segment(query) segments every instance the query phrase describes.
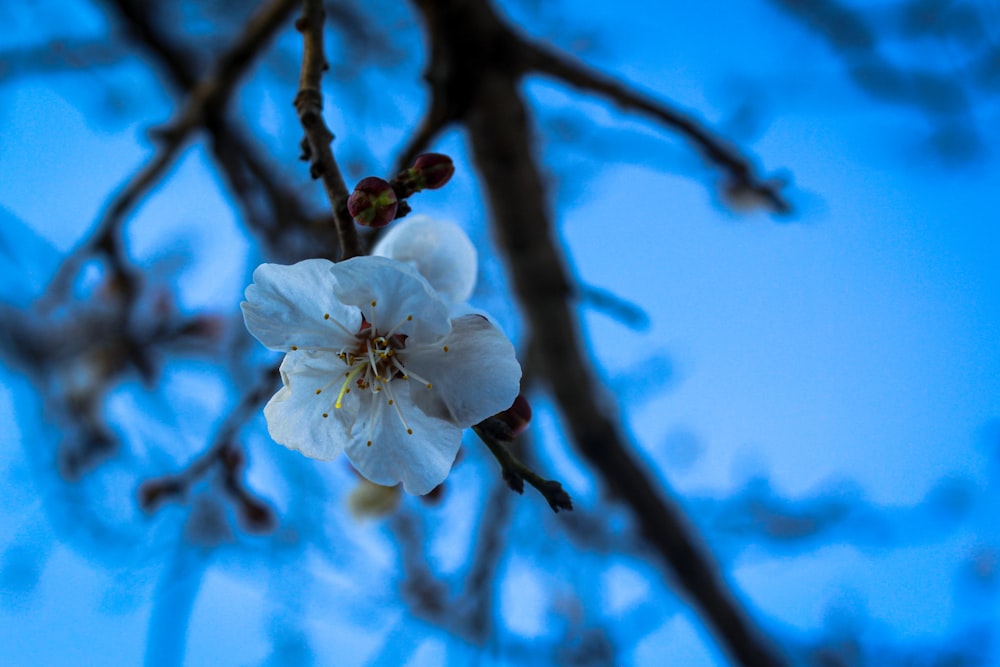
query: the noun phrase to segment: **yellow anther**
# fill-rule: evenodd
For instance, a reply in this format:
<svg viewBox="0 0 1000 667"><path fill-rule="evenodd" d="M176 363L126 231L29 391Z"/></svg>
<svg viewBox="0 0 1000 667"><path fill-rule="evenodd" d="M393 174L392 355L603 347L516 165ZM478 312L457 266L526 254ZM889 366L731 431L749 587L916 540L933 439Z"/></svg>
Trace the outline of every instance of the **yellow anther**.
<svg viewBox="0 0 1000 667"><path fill-rule="evenodd" d="M316 395L318 395L322 393L322 389L316 389L315 392Z"/></svg>

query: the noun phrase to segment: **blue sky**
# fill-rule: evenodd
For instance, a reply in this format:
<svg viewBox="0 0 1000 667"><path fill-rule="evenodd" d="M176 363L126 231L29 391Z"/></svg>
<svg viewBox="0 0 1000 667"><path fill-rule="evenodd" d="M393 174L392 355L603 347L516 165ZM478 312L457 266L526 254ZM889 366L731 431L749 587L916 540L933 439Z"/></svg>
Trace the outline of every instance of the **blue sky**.
<svg viewBox="0 0 1000 667"><path fill-rule="evenodd" d="M882 512L899 539L887 545L848 533L811 548L758 543L733 548L704 515L694 515L744 599L768 630L797 637L827 626L832 618L864 619L872 643L943 641L966 626L961 569L997 548L991 518L996 505L994 422L1000 414L1000 230L996 200L998 103L984 96L967 116L980 129L978 159L949 163L929 148L930 121L913 108L876 101L855 87L826 43L765 3L588 3L566 4L564 26L545 9L507 8L529 33L580 51L586 61L693 112L734 139L768 174L787 174L798 215L783 222L758 213L740 216L722 209L687 146L644 120L549 82L534 80L526 87L543 128L560 117L593 122L579 140L545 142L542 164L562 178L554 208L568 261L582 281L628 299L649 314L649 330L635 331L585 306L580 311L598 372L612 383L641 454L686 507L729 497L763 477L778 498L832 497ZM260 423L248 439L251 482L286 515L326 522L317 532L343 530L356 553L330 546L339 561L252 540L225 546L202 559L174 549L181 510L153 522L129 509L129 465L149 471L190 460L234 393L232 381L189 362L167 370L175 418L194 430L175 440L132 423L128 438L146 443L79 492L121 487L121 524L150 564L96 552L59 519L59 484L38 471L45 459L32 449L47 437L28 383L5 368L0 414L16 427L4 436L0 459L6 498L0 502L0 546L9 578L0 611L0 663L26 666L42 655L51 664L137 664L158 636L153 617L175 589L161 590L165 568L181 567L175 590L194 589L188 638L185 664L260 664L285 631L309 636L315 665L342 664L328 657L351 644L353 665L398 650L414 665L472 663L479 651L411 620L396 593L398 557L384 526L352 523L341 505L350 474L340 466L316 470L269 442ZM4 213L5 299L38 292L56 257L78 243L114 190L149 155L144 130L170 115L166 97L151 92L136 118L109 116L92 91L106 84L120 91L152 90L140 65L88 71L0 79L0 204ZM583 595L584 614L610 623L627 664L642 665L669 651L679 665L724 664L700 623L666 590L656 571L632 556L593 555L528 537L541 501L527 494L518 500L513 534L522 541L501 570L496 607L504 627L479 664L506 664L510 647L551 635L563 594L594 574L603 584ZM195 146L129 222L130 254L142 264L179 257L187 263L173 285L184 310L234 309L258 257L202 150ZM421 211L457 220L486 249L479 298L516 335L519 323L499 289L502 284L458 135L437 146L457 157L461 169L449 191L420 199ZM415 61L401 70L412 79L371 118L330 113L332 128L373 173L384 169L418 112ZM571 490L581 507L618 516L568 447L543 399L537 420L539 460ZM23 22L0 38L3 50L46 41L51 34L102 34L106 25L86 3L39 2L35 11L82 18L57 23ZM453 545L469 543L475 519L450 505L424 518L442 569L461 571ZM949 480L964 480L972 507L957 524L923 525L925 514L906 514ZM474 454L455 471L456 497L482 500L493 462ZM252 84L241 103L261 111L260 127L290 127L292 106L272 97L253 105L261 85ZM147 410L153 398L126 383L108 405L124 414ZM17 549L40 559L34 588L13 587ZM908 66L931 47L889 42L885 52ZM571 563L565 573L541 572L537 564L555 552ZM26 248L41 274L18 269L8 248ZM302 602L280 592L285 577L298 577L294 590L319 591ZM628 619L648 613L663 623L628 632ZM997 614L992 600L973 607L985 622ZM643 369L662 376L663 383L642 381ZM314 490L297 500L299 482Z"/></svg>

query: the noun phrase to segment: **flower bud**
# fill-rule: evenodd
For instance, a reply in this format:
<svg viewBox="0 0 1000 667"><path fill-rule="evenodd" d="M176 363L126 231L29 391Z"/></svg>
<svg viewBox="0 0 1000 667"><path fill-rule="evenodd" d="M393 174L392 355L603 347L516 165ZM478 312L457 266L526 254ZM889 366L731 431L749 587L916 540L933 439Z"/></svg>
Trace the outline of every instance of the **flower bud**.
<svg viewBox="0 0 1000 667"><path fill-rule="evenodd" d="M396 218L397 206L397 197L391 185L383 179L376 177L366 177L357 184L347 203L348 209L350 214L358 224L375 228L384 227Z"/></svg>
<svg viewBox="0 0 1000 667"><path fill-rule="evenodd" d="M518 394L513 404L507 409L497 414L495 417L505 423L510 429L512 437L516 437L527 429L532 417L532 410L530 405L522 394Z"/></svg>
<svg viewBox="0 0 1000 667"><path fill-rule="evenodd" d="M362 478L357 486L352 490L347 499L348 507L352 515L357 519L368 519L384 517L393 512L399 504L401 491L398 485L393 487L379 485Z"/></svg>
<svg viewBox="0 0 1000 667"><path fill-rule="evenodd" d="M418 156L410 170L412 175L415 189L420 190L427 189L431 190L443 187L451 178L455 170L452 159L447 155L435 153L425 153Z"/></svg>

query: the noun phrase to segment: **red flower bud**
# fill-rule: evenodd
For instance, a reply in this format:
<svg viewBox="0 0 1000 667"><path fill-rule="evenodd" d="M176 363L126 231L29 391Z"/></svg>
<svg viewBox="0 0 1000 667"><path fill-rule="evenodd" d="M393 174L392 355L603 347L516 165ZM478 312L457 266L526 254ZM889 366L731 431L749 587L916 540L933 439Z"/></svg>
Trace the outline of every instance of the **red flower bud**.
<svg viewBox="0 0 1000 667"><path fill-rule="evenodd" d="M366 177L357 184L347 203L349 213L359 225L377 228L385 226L395 219L397 208L397 197L391 185L383 179L375 177Z"/></svg>
<svg viewBox="0 0 1000 667"><path fill-rule="evenodd" d="M510 429L513 436L515 437L526 430L531 420L532 414L532 410L530 405L523 395L519 394L512 405L507 409L502 412L497 414L496 417L505 423Z"/></svg>
<svg viewBox="0 0 1000 667"><path fill-rule="evenodd" d="M415 190L432 189L438 189L444 186L451 178L455 170L452 159L446 155L435 153L426 153L418 156L415 160L411 169Z"/></svg>

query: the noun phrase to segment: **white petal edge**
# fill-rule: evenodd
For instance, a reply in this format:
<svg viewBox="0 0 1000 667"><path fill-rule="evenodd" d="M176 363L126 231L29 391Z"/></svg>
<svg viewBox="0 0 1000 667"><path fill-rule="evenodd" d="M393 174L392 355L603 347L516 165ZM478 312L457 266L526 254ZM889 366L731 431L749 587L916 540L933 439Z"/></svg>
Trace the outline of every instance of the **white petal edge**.
<svg viewBox="0 0 1000 667"><path fill-rule="evenodd" d="M245 291L246 300L241 305L247 329L266 347L287 352L294 346L302 348L338 348L353 343L351 332L356 332L362 323L358 307L346 305L337 299L334 292L335 282L331 272L334 263L324 259L308 259L292 265L262 264L254 271L253 282Z"/></svg>
<svg viewBox="0 0 1000 667"><path fill-rule="evenodd" d="M510 407L519 392L521 371L513 345L500 330L480 315L468 315L453 320L450 334L435 344L408 349L400 358L407 369L424 378L433 385L430 389L414 388L412 394L415 404L428 415L451 421L460 427L470 426Z"/></svg>

